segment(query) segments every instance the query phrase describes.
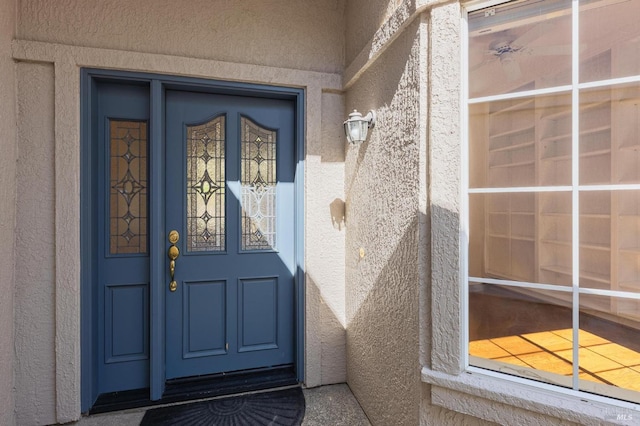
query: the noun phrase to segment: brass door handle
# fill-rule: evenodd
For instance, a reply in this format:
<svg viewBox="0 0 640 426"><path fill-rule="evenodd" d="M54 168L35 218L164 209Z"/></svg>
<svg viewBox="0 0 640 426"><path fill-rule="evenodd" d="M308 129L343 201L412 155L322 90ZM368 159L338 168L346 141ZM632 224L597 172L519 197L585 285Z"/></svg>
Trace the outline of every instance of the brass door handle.
<svg viewBox="0 0 640 426"><path fill-rule="evenodd" d="M169 234L169 241L171 244L168 251L168 256L170 260L169 264L169 268L170 276L171 280L169 288L171 292L176 291L177 287L177 283L175 280L175 274L176 260L179 256L179 248L175 245L179 239L179 235L177 231L173 230Z"/></svg>

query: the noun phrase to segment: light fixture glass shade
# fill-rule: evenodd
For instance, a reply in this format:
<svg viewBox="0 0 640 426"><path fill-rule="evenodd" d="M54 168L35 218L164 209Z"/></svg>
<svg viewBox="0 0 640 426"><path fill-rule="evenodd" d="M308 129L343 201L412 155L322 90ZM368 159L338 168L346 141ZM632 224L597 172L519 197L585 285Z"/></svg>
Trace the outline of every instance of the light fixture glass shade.
<svg viewBox="0 0 640 426"><path fill-rule="evenodd" d="M349 117L344 123L345 134L349 143L360 143L365 141L367 136L368 130L371 127L375 124L375 113L371 111L364 117L355 109L349 116Z"/></svg>

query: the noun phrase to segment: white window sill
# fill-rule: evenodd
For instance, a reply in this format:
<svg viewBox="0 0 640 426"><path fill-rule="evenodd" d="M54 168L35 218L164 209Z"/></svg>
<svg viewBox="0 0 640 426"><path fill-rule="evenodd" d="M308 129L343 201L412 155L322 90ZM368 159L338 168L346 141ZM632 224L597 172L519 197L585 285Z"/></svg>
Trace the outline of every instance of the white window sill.
<svg viewBox="0 0 640 426"><path fill-rule="evenodd" d="M529 424L522 416L531 416L533 412L538 414L539 420L534 424L559 424L558 418L580 424L597 426L604 424L633 425L640 424L640 405L588 395L549 385L532 382L517 378L509 379L499 377L491 372L473 368L458 375L450 375L423 367L421 375L422 381L431 385L431 404L501 424Z"/></svg>

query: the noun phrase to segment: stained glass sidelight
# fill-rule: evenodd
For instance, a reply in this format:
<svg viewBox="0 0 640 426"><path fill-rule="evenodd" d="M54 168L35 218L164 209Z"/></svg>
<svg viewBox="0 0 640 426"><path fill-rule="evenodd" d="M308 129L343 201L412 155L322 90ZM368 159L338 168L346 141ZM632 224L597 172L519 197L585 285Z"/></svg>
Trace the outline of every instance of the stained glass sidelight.
<svg viewBox="0 0 640 426"><path fill-rule="evenodd" d="M110 254L142 254L147 253L147 189L148 185L147 176L148 167L147 156L147 123L142 121L109 120L110 180L109 214L110 218Z"/></svg>
<svg viewBox="0 0 640 426"><path fill-rule="evenodd" d="M219 116L204 124L192 126L187 126L186 154L187 182L187 251L225 251L225 116Z"/></svg>
<svg viewBox="0 0 640 426"><path fill-rule="evenodd" d="M242 116L241 121L241 173L242 241L241 246L242 250L271 250L276 248L276 185L277 181L276 172L276 132L261 127Z"/></svg>

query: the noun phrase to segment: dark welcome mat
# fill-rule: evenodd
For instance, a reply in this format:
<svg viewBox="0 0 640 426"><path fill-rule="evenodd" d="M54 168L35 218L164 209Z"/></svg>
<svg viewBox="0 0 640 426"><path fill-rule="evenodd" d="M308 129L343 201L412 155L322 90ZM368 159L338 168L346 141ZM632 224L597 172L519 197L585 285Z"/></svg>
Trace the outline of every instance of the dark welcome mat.
<svg viewBox="0 0 640 426"><path fill-rule="evenodd" d="M305 411L305 401L301 388L296 388L238 396L201 402L158 408L147 411L140 426L162 425L206 426L259 426L263 425L292 426L301 424Z"/></svg>

